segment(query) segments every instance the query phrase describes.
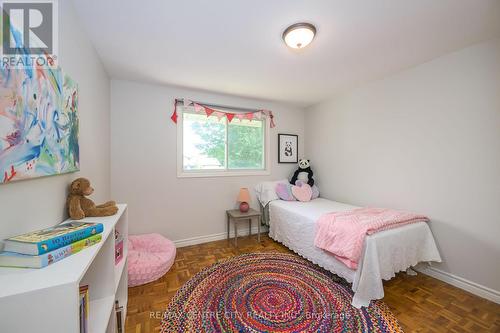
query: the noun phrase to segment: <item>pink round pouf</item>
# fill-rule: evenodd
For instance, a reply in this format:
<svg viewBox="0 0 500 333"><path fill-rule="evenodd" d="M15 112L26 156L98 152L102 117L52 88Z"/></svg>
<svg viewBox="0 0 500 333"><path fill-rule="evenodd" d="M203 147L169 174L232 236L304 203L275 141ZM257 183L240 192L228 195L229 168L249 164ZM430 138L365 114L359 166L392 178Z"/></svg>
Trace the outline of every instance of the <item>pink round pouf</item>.
<svg viewBox="0 0 500 333"><path fill-rule="evenodd" d="M132 235L128 236L128 286L131 287L148 283L156 280L163 276L171 267L175 259L176 252L176 248L173 242L159 234Z"/></svg>

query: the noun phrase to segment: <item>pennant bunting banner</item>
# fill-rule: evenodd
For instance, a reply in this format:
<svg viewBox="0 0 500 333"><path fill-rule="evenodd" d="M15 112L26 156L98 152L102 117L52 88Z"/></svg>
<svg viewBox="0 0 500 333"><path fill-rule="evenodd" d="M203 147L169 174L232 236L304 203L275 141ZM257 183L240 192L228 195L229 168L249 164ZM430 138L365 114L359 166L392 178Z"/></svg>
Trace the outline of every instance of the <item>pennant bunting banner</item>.
<svg viewBox="0 0 500 333"><path fill-rule="evenodd" d="M218 119L219 122L225 115L223 112L218 112L217 110L214 114Z"/></svg>
<svg viewBox="0 0 500 333"><path fill-rule="evenodd" d="M177 99L175 99L174 102L174 110L171 116L171 120L175 123L177 124L177 109L176 111L177 103Z"/></svg>
<svg viewBox="0 0 500 333"><path fill-rule="evenodd" d="M207 117L210 117L215 111L216 113L216 111L210 108L206 107L205 106L205 110Z"/></svg>
<svg viewBox="0 0 500 333"><path fill-rule="evenodd" d="M196 113L201 113L205 111L205 109L203 108L204 107L196 103L194 103L194 108Z"/></svg>
<svg viewBox="0 0 500 333"><path fill-rule="evenodd" d="M271 111L267 110L261 110L262 114L268 117L269 117L270 121L270 127L273 128L275 127L274 118L274 117Z"/></svg>
<svg viewBox="0 0 500 333"><path fill-rule="evenodd" d="M177 104L181 102L183 106L193 106L196 113L204 114L208 117L212 116L216 116L219 121L225 116L229 122L233 122L232 121L235 117L241 121L245 119L250 121L254 120L260 120L264 117L269 118L270 129L275 127L274 117L272 111L266 110L256 110L253 112L242 113L238 113L218 111L211 108L205 105L194 102L188 99L174 99L174 103L173 112L170 118L173 122L177 124L178 115L177 112Z"/></svg>

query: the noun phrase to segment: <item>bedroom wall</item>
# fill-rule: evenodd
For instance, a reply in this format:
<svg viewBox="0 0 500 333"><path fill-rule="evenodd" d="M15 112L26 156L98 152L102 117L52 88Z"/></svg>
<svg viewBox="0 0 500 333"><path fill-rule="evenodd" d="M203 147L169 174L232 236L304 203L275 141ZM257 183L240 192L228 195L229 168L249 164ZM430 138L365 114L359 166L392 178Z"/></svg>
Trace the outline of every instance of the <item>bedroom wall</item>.
<svg viewBox="0 0 500 333"><path fill-rule="evenodd" d="M444 261L435 268L500 292L500 244L498 240L500 235L500 40L496 39L463 49L379 81L373 82L308 109L306 120L306 148L323 195L329 198L362 206L382 206L410 210L426 214L432 219L431 226Z"/></svg>
<svg viewBox="0 0 500 333"><path fill-rule="evenodd" d="M277 133L290 133L299 135L299 157L304 152L304 119L302 110L282 104L156 85L116 80L111 81L111 187L112 195L117 201L129 203L129 228L131 234L158 232L182 245L224 237L226 230L225 210L235 208L235 200L240 187L252 188L261 180L287 178L297 166L290 164L277 164ZM274 111L277 127L271 130L271 176L193 178L177 178L176 163L176 125L170 120L173 98L184 97L209 103L268 109ZM255 196L250 206L258 207Z"/></svg>
<svg viewBox="0 0 500 333"><path fill-rule="evenodd" d="M79 86L79 104L80 126L79 138L80 148L81 172L9 183L0 186L0 210L1 214L0 233L0 239L35 229L54 225L66 218L65 204L67 187L73 179L79 176L85 176L92 180L96 191L92 198L97 201L108 200L110 192L109 135L110 81L92 45L80 25L71 1L59 1L59 62L64 71L70 74Z"/></svg>

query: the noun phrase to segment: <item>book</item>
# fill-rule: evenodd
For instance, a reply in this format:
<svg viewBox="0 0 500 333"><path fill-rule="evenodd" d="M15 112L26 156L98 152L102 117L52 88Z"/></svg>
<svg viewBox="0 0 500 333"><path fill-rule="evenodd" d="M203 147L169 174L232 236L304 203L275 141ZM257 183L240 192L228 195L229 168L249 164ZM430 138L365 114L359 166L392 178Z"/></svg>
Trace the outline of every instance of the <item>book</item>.
<svg viewBox="0 0 500 333"><path fill-rule="evenodd" d="M124 240L120 233L115 229L115 265L118 265L121 261L123 258L124 252L123 254L124 248Z"/></svg>
<svg viewBox="0 0 500 333"><path fill-rule="evenodd" d="M121 261L123 259L124 251L124 242L122 238L115 243L115 265L118 265Z"/></svg>
<svg viewBox="0 0 500 333"><path fill-rule="evenodd" d="M116 322L116 333L123 333L123 319L122 321L123 306L120 306L118 300L115 300L115 304Z"/></svg>
<svg viewBox="0 0 500 333"><path fill-rule="evenodd" d="M72 243L96 234L102 233L103 229L103 225L100 223L96 223L76 222L73 221L61 224L54 227L28 233L10 238L5 241L4 251L32 255L39 255L44 254Z"/></svg>
<svg viewBox="0 0 500 333"><path fill-rule="evenodd" d="M79 288L80 304L80 333L86 333L88 332L88 328L89 306L89 294L88 285L84 285L86 286L80 286Z"/></svg>
<svg viewBox="0 0 500 333"><path fill-rule="evenodd" d="M0 253L0 266L30 268L42 268L61 260L84 249L100 242L102 238L102 234L98 234L63 247L42 255L36 256L4 251Z"/></svg>

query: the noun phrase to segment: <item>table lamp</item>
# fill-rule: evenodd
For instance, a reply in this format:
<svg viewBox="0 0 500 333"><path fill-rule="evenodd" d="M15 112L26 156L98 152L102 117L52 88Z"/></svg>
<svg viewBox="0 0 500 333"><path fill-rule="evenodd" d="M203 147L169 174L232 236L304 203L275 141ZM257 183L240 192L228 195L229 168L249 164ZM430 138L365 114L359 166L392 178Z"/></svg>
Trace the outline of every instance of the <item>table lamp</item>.
<svg viewBox="0 0 500 333"><path fill-rule="evenodd" d="M238 195L237 201L240 202L239 208L240 212L244 213L248 212L249 209L250 195L248 188L241 188Z"/></svg>

